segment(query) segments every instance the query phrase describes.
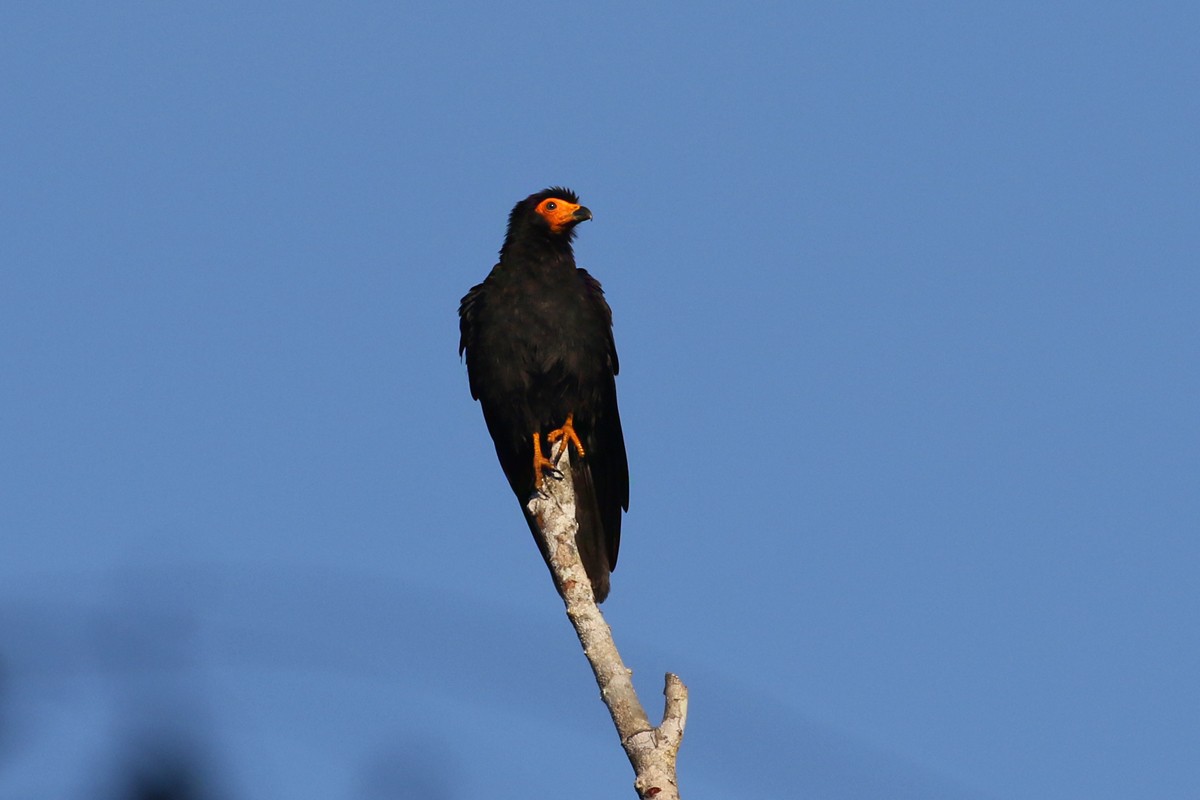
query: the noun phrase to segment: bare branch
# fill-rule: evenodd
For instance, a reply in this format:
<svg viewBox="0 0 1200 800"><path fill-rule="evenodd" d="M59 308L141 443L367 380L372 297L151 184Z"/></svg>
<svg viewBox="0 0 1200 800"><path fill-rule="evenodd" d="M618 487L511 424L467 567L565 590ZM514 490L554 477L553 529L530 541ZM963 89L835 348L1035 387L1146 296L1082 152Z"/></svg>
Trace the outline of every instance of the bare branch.
<svg viewBox="0 0 1200 800"><path fill-rule="evenodd" d="M527 505L537 520L545 541L554 580L599 686L602 698L609 710L623 747L635 771L635 788L642 799L677 800L679 796L676 774L676 759L686 723L688 698L687 689L677 675L667 673L664 692L666 699L663 723L653 727L633 687L630 670L626 668L618 652L609 627L596 604L590 582L581 562L576 544L575 498L569 458L563 457L558 463L563 478L546 481L545 495L535 495ZM558 460L561 444L556 446L553 457Z"/></svg>

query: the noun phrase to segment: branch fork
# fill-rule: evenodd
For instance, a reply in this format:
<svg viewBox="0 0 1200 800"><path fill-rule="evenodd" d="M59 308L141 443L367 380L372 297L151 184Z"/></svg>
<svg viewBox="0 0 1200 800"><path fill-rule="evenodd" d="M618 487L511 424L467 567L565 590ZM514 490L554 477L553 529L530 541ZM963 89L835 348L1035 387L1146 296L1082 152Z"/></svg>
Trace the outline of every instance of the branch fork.
<svg viewBox="0 0 1200 800"><path fill-rule="evenodd" d="M679 794L676 776L676 760L686 724L688 701L688 689L676 674L667 673L664 693L666 700L662 723L656 727L652 725L633 687L630 670L626 668L618 652L609 627L595 601L590 582L580 559L575 539L577 531L574 493L569 456L562 452L565 438L555 443L552 457L562 474L544 482L540 493L536 493L526 506L538 522L555 583L599 686L602 699L609 711L623 747L635 772L635 788L642 799L678 800Z"/></svg>

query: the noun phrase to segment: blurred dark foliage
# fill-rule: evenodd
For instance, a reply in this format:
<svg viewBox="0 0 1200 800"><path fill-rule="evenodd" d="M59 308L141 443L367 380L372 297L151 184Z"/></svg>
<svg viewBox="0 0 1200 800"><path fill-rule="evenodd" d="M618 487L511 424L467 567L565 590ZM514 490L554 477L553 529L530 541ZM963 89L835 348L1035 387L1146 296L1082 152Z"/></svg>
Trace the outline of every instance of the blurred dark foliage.
<svg viewBox="0 0 1200 800"><path fill-rule="evenodd" d="M126 785L118 789L113 800L208 800L217 796L208 790L198 762L183 754L162 755L148 764L139 765L130 770Z"/></svg>
<svg viewBox="0 0 1200 800"><path fill-rule="evenodd" d="M394 701L434 688L468 687L473 696L510 714L533 716L555 734L575 736L598 713L593 696L579 690L581 667L555 616L531 622L501 606L483 609L461 597L335 571L264 570L218 567L127 572L81 597L69 597L80 582L67 578L42 590L55 600L0 599L0 797L10 797L12 768L27 783L63 770L62 790L40 796L118 800L222 800L273 795L230 783L241 773L221 711L223 698L211 695L212 671L325 675L331 680L351 678ZM699 699L681 756L681 770L710 785L741 788L767 796L879 797L960 800L977 795L905 761L820 725L700 663L634 641L626 646L639 662L677 665ZM462 754L443 730L405 721L406 705L398 702L395 728L362 739L347 797L374 800L448 800L461 796ZM40 718L71 720L78 703L92 703L90 713L117 734L99 753L104 777L89 774L90 755L63 753L57 727L34 724ZM728 732L764 727L778 734L745 747ZM653 706L660 683L647 677L641 691ZM532 646L561 639L564 646L529 653ZM526 701L553 696L555 704ZM437 615L426 613L436 599Z"/></svg>

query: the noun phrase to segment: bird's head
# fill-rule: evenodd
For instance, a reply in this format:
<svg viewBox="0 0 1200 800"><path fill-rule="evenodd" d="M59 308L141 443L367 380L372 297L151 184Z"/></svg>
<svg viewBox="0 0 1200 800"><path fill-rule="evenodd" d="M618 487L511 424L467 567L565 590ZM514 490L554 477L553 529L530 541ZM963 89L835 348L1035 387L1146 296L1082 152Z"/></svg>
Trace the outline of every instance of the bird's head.
<svg viewBox="0 0 1200 800"><path fill-rule="evenodd" d="M590 210L580 204L578 196L572 190L562 187L552 187L529 196L515 206L509 219L509 236L520 233L537 234L568 242L574 237L574 228L578 223L593 218Z"/></svg>

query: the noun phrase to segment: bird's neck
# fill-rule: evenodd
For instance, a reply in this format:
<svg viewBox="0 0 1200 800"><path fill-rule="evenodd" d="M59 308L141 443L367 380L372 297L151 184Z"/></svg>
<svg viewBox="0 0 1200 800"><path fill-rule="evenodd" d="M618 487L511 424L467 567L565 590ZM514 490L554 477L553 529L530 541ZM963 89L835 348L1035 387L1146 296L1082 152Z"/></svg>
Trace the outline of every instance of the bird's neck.
<svg viewBox="0 0 1200 800"><path fill-rule="evenodd" d="M573 265L574 261L571 243L563 237L534 240L518 239L506 241L500 252L500 262L519 260L530 263L536 263L551 268L557 265Z"/></svg>

